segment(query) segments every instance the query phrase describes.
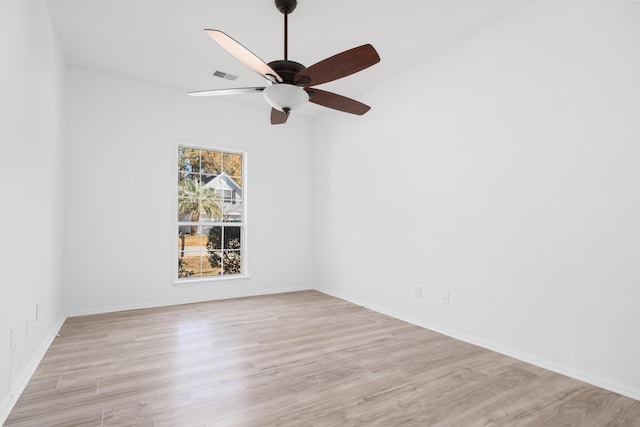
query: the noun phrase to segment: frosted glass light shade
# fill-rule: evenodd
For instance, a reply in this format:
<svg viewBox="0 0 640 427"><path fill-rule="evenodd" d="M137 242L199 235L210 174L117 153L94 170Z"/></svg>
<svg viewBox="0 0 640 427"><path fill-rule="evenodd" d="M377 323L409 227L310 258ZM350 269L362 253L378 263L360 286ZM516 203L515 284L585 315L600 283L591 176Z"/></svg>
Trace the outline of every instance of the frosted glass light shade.
<svg viewBox="0 0 640 427"><path fill-rule="evenodd" d="M275 84L265 88L263 92L264 99L274 108L281 111L289 110L293 110L305 104L309 100L309 96L304 89L291 84Z"/></svg>

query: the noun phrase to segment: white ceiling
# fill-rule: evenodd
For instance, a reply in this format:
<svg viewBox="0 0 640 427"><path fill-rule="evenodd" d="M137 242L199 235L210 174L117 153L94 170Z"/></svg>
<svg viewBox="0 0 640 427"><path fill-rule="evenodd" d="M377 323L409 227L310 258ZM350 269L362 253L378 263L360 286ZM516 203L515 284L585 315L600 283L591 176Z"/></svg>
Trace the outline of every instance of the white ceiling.
<svg viewBox="0 0 640 427"><path fill-rule="evenodd" d="M265 80L241 64L209 38L202 30L206 28L223 30L267 62L283 58L283 15L275 9L274 0L45 0L58 35L68 64L116 73L188 91L265 85ZM381 63L361 72L321 87L356 99L375 107L376 100L358 97L368 89L448 46L513 13L535 0L407 0L403 2L392 0L298 0L298 7L289 17L289 59L308 66L337 53L370 42L381 56ZM258 94L229 97L237 101L267 107ZM298 114L314 116L328 110L310 103L299 110ZM231 81L211 76L216 69L236 75L239 79ZM410 84L418 84L421 76L417 76ZM221 98L210 98L213 103Z"/></svg>

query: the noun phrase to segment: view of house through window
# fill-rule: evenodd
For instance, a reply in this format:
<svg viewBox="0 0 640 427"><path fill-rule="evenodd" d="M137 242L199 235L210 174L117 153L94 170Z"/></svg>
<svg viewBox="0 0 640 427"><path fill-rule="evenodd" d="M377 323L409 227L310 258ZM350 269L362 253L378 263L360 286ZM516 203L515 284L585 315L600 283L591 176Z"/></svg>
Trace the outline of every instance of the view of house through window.
<svg viewBox="0 0 640 427"><path fill-rule="evenodd" d="M243 274L244 213L243 208L243 154L197 148L179 145L178 150L178 207L177 211L178 231L178 279L184 280L214 276Z"/></svg>

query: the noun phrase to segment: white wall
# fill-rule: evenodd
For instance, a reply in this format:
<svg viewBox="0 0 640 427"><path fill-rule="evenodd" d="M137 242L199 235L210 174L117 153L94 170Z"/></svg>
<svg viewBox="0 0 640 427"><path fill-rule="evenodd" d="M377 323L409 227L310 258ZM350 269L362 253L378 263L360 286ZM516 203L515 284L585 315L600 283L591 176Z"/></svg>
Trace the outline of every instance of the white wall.
<svg viewBox="0 0 640 427"><path fill-rule="evenodd" d="M608 0L543 0L445 51L360 98L376 100L370 113L358 120L346 116L330 115L317 122L316 171L316 276L317 288L626 394L640 400L640 168L640 3ZM423 285L424 299L414 299L414 286ZM450 292L451 305L440 304L441 292Z"/></svg>
<svg viewBox="0 0 640 427"><path fill-rule="evenodd" d="M10 354L8 339L10 326L15 326L18 344L12 378L18 392L51 338L38 328L25 335L25 316L34 317L35 303L41 304L40 326L57 329L67 309L73 314L308 288L315 282L320 289L615 390L640 399L639 301L640 205L639 147L640 3L604 0L541 0L515 16L472 37L358 99L374 105L364 118L329 112L315 124L296 116L285 127L268 125L268 111L218 99L191 99L178 91L94 71L70 68L65 89L63 60L41 0L0 2L0 144L1 219L5 225L0 260L4 278L0 287L0 342L0 422L15 399L8 392ZM173 166L176 139L249 151L250 255L252 279L180 288L173 286ZM285 212L273 208L273 193L296 197ZM443 290L451 293L450 307L438 301ZM424 299L413 299L415 285L424 286ZM396 93L400 82L412 92ZM64 152L62 145L63 116L66 120Z"/></svg>
<svg viewBox="0 0 640 427"><path fill-rule="evenodd" d="M71 315L281 291L307 289L312 286L313 258L313 184L311 122L303 117L293 117L286 126L270 126L269 121L270 108L255 108L219 98L193 98L180 91L95 71L69 67L68 78L65 160L65 187L67 194L65 221L65 299ZM172 283L177 237L174 233L176 185L176 140L215 147L247 150L249 163L247 196L249 225L248 255L250 279L227 281L201 286L176 287ZM274 205L273 198L283 198Z"/></svg>
<svg viewBox="0 0 640 427"><path fill-rule="evenodd" d="M43 2L39 0L1 0L0 5L0 184L2 199L0 205L0 221L3 225L0 249L0 270L2 274L0 291L0 425L16 399L9 391L10 380L15 394L21 390L52 337L42 329L32 328L25 334L27 315L35 322L35 304L40 304L40 318L36 325L56 330L65 316L61 301L61 278L59 245L63 203L62 178L62 129L64 74L64 62ZM16 338L15 361L10 377L11 352L10 347L10 329L14 325Z"/></svg>

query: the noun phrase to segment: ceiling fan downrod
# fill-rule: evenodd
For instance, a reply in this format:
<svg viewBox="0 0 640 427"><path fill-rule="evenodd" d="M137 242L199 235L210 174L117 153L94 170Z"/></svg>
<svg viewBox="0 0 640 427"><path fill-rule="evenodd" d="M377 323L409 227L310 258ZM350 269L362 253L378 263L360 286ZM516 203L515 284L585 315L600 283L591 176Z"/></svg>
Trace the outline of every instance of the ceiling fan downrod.
<svg viewBox="0 0 640 427"><path fill-rule="evenodd" d="M284 16L284 60L287 61L288 59L288 15L294 11L297 5L297 0L275 0L276 7Z"/></svg>

